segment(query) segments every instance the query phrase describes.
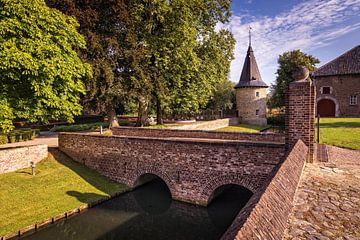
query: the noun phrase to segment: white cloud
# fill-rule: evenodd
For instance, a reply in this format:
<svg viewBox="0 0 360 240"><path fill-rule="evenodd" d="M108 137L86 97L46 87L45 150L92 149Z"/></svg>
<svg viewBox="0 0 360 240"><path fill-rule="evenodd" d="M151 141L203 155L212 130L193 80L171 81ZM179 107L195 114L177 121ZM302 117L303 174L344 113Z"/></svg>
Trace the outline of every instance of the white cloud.
<svg viewBox="0 0 360 240"><path fill-rule="evenodd" d="M276 62L278 55L286 51L296 49L300 49L304 51L311 51L328 45L341 36L356 30L360 28L360 23L348 20L359 18L360 0L310 0L294 6L290 11L282 13L273 17L264 16L260 17L249 17L249 15L234 15L229 23L217 27L230 29L233 33L237 42L235 50L235 60L232 62L230 79L235 82L238 81L248 44L248 26L251 25L253 34L252 43L258 63L261 69L267 69L273 71L276 69Z"/></svg>

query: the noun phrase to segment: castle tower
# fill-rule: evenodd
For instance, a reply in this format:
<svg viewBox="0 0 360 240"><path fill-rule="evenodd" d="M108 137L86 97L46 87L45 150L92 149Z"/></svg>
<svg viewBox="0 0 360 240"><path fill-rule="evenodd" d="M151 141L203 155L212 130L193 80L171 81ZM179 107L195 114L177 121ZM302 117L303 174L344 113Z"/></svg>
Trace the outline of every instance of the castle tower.
<svg viewBox="0 0 360 240"><path fill-rule="evenodd" d="M240 79L238 83L235 87L236 91L236 103L238 115L240 119L241 123L251 124L256 125L267 125L266 114L266 97L267 93L266 88L268 88L267 84L263 82L260 73L254 54L254 52L251 46L251 35L249 30L249 45L243 67Z"/></svg>

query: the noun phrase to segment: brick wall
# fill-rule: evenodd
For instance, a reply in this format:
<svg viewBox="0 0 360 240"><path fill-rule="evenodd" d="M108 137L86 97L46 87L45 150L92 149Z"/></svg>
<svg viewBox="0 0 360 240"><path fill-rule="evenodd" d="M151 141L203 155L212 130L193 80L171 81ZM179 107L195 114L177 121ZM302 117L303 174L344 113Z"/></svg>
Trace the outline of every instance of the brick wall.
<svg viewBox="0 0 360 240"><path fill-rule="evenodd" d="M223 139L232 140L257 141L260 142L268 142L285 143L285 135L276 133L257 133L235 132L206 131L198 130L191 130L157 129L146 128L124 127L119 128L113 128L112 131L114 135L132 136L147 137L156 137L165 138L172 137L195 138Z"/></svg>
<svg viewBox="0 0 360 240"><path fill-rule="evenodd" d="M343 116L349 117L351 116L356 117L360 117L360 75L342 75L340 76L326 76L316 77L315 81L316 89L316 97L317 101L324 99L328 99L333 100L336 105L336 116L340 117ZM350 95L357 95L358 101L358 105L350 105ZM331 87L331 94L322 94L321 87Z"/></svg>
<svg viewBox="0 0 360 240"><path fill-rule="evenodd" d="M300 140L299 140L279 168L275 168L268 178L267 183L262 186L257 193L255 193L244 208L240 212L226 233L223 235L222 240L232 239L261 240L281 240L287 225L287 220L293 206L293 200L307 157L308 147Z"/></svg>
<svg viewBox="0 0 360 240"><path fill-rule="evenodd" d="M197 121L193 123L186 124L178 126L174 126L168 128L172 129L191 130L213 130L230 126L237 125L238 125L239 121L239 119L237 118L223 118L225 119L220 119L208 121Z"/></svg>
<svg viewBox="0 0 360 240"><path fill-rule="evenodd" d="M119 136L108 136L84 134L78 134L60 133L59 138L59 148L75 160L116 181L126 183L130 186L134 186L137 179L145 173L152 173L163 179L167 184L174 199L206 206L211 195L218 187L227 184L238 184L245 187L254 192L260 187L271 172L284 158L285 144L246 142L233 140L211 139L173 139Z"/></svg>
<svg viewBox="0 0 360 240"><path fill-rule="evenodd" d="M287 148L290 150L300 138L309 148L309 157L308 161L312 162L313 158L314 146L314 131L315 109L315 91L314 86L311 81L297 81L290 84L287 92L286 101L286 116L285 114L286 121L285 125L286 135L285 133Z"/></svg>
<svg viewBox="0 0 360 240"><path fill-rule="evenodd" d="M33 161L36 163L44 159L48 156L48 149L47 145L35 145L33 146L21 147L4 149L0 150L0 174L4 173L9 172L15 171L19 169L30 167L30 162Z"/></svg>

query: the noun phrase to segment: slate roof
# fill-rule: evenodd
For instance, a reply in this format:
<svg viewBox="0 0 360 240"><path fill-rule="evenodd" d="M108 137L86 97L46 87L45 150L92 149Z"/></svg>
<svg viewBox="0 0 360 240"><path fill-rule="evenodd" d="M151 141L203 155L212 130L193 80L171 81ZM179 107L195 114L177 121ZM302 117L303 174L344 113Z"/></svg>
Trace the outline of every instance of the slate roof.
<svg viewBox="0 0 360 240"><path fill-rule="evenodd" d="M253 49L252 49L251 45L250 45L247 52L239 82L238 83L235 87L236 88L249 87L262 87L266 88L268 87L266 83L262 81L262 80L258 66L255 57Z"/></svg>
<svg viewBox="0 0 360 240"><path fill-rule="evenodd" d="M340 56L329 62L318 69L314 71L312 75L315 77L320 76L342 75L351 74L360 74L360 44L352 49L346 52Z"/></svg>

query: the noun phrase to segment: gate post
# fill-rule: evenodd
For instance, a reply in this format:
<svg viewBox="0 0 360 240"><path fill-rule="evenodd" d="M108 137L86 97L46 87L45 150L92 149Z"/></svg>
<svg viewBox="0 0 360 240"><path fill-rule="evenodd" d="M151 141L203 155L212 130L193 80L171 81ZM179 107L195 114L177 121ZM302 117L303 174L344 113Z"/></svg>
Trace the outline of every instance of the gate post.
<svg viewBox="0 0 360 240"><path fill-rule="evenodd" d="M295 143L300 139L308 146L309 150L308 162L313 162L314 146L314 139L315 101L315 88L309 76L309 70L304 67L298 67L293 74L295 81L289 84L286 95L286 109L285 122L286 146L288 150L291 150Z"/></svg>

